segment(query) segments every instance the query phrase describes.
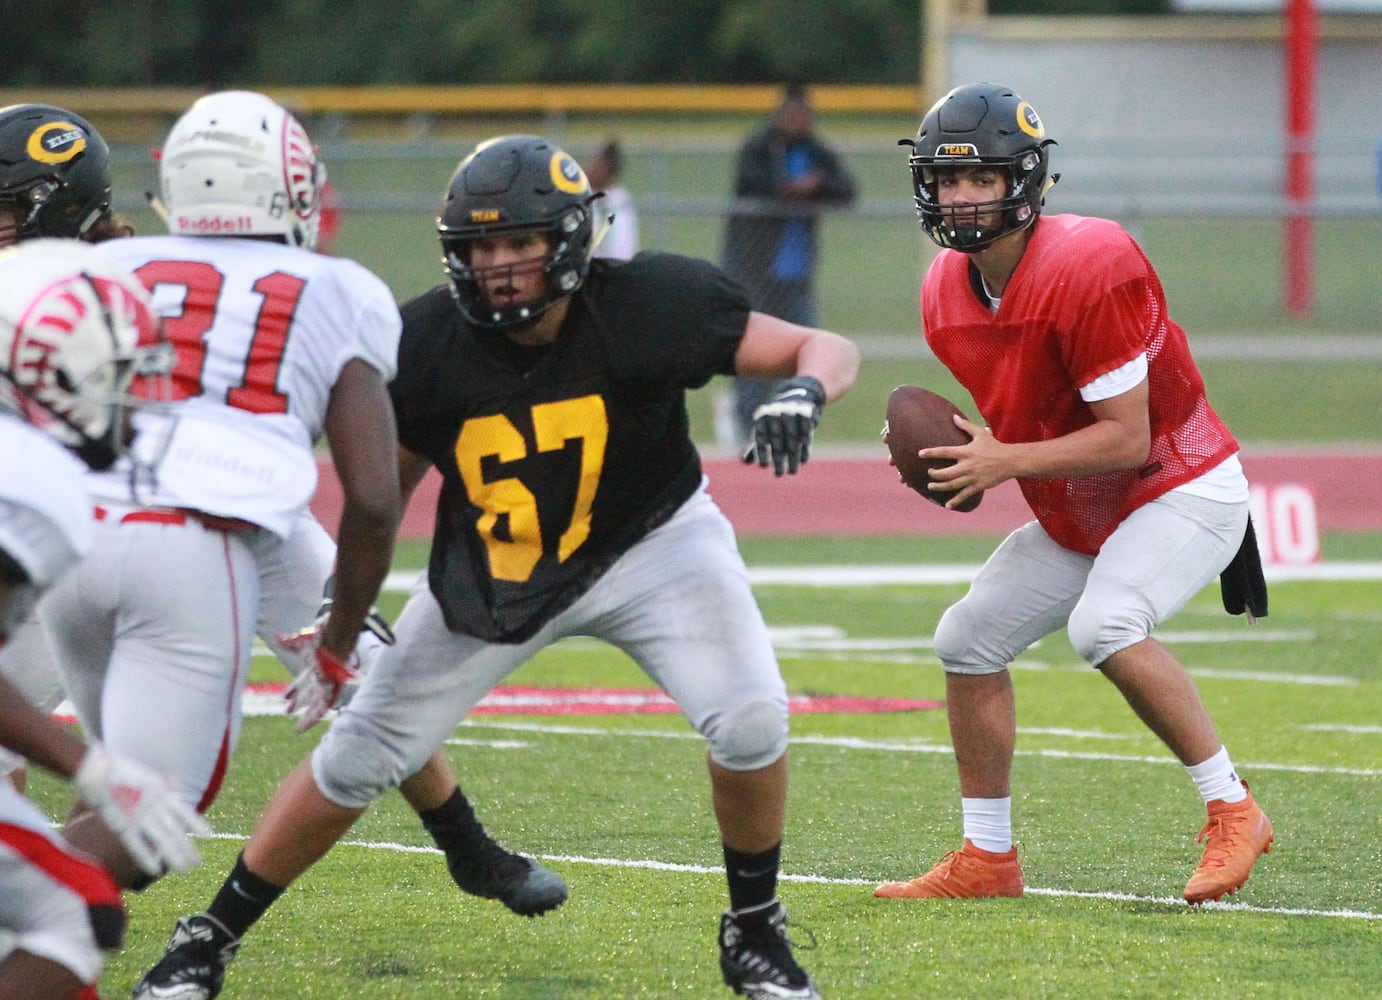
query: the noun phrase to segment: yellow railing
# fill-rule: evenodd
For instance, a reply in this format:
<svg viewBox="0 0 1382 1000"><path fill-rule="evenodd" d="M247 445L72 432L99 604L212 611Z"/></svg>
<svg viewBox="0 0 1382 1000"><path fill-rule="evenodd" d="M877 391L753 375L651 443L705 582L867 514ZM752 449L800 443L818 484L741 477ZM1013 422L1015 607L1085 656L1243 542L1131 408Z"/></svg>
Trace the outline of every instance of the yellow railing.
<svg viewBox="0 0 1382 1000"><path fill-rule="evenodd" d="M770 111L781 97L780 86L670 85L525 84L521 85L328 87L263 87L265 93L303 113L358 115L445 114L541 114L758 113ZM200 93L199 89L174 87L116 88L0 88L0 105L32 101L55 104L94 117L113 115L179 115ZM807 88L817 111L828 113L914 114L922 104L917 87L885 85L821 85Z"/></svg>

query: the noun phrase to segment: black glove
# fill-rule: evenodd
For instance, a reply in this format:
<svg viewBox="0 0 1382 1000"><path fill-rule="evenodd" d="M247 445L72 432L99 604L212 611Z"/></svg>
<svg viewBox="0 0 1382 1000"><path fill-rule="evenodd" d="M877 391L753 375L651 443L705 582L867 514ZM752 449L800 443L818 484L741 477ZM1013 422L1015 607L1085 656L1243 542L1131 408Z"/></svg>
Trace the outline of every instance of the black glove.
<svg viewBox="0 0 1382 1000"><path fill-rule="evenodd" d="M1268 594L1253 524L1249 517L1244 537L1237 552L1220 577L1222 599L1225 610L1232 615L1246 614L1250 623L1268 615Z"/></svg>
<svg viewBox="0 0 1382 1000"><path fill-rule="evenodd" d="M391 646L395 644L396 639L388 622L376 607L371 607L369 614L365 618L361 632L368 631L386 645ZM317 611L316 624L318 628L324 628L334 602L334 573L326 581L323 590L323 600Z"/></svg>
<svg viewBox="0 0 1382 1000"><path fill-rule="evenodd" d="M743 455L743 461L748 465L756 461L760 466L767 467L771 461L777 476L782 476L785 470L793 474L808 460L814 430L817 425L827 396L819 380L810 376L797 376L777 384L769 400L757 407L753 414L753 441Z"/></svg>

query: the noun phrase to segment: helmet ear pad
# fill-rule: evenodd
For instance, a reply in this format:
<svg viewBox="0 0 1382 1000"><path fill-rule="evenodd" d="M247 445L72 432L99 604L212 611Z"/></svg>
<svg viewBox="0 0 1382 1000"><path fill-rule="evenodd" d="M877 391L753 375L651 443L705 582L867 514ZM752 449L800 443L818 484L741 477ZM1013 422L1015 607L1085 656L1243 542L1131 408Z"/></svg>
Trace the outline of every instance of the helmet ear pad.
<svg viewBox="0 0 1382 1000"><path fill-rule="evenodd" d="M500 329L528 325L553 306L577 291L588 274L593 247L592 201L595 196L576 159L540 135L503 135L483 142L460 162L450 181L437 227L443 250L443 261L459 309L470 322L483 328ZM476 240L539 233L547 238L549 249L543 267L548 289L540 300L496 307L489 302L471 262L470 245Z"/></svg>
<svg viewBox="0 0 1382 1000"><path fill-rule="evenodd" d="M903 142L914 147L909 162L912 174L915 206L921 227L939 246L970 252L981 250L1007 235L1032 225L1043 206L1045 193L1055 178L1048 182L1049 148L1056 142L1046 137L1044 126L1032 106L1008 88L982 83L957 87L939 100L924 116L915 139ZM952 214L940 207L934 183L935 172L946 168L986 165L1002 171L1008 183L1005 197L975 207L981 214L998 213L1000 220L994 227L955 226Z"/></svg>

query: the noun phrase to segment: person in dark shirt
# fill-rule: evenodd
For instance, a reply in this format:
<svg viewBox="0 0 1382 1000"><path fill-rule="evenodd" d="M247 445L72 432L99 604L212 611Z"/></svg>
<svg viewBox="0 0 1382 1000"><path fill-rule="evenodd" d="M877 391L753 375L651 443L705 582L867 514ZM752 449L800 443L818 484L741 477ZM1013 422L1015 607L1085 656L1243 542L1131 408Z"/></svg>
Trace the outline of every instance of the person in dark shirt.
<svg viewBox="0 0 1382 1000"><path fill-rule="evenodd" d="M398 428L401 482L409 492L433 465L443 476L426 587L416 588L397 622L397 643L383 654L313 753L280 785L226 884L250 887L255 903L218 896L217 933L204 941L176 940L140 988L205 984L193 997L214 998L242 936L281 891L328 851L376 797L418 768L485 694L537 652L570 635L597 636L624 651L673 698L707 742L714 809L723 842L730 906L720 920L720 959L726 985L752 998L819 998L815 985L792 955L776 890L786 801L788 712L785 686L729 523L712 499L688 427L685 395L717 374L745 373L782 380L758 411L752 459L782 476L804 463L821 409L853 386L859 352L845 337L754 312L743 289L710 263L670 254L646 253L629 262L591 260L591 187L575 159L543 137L518 135L484 141L456 168L438 225L449 281L404 304L398 375L390 387Z"/></svg>
<svg viewBox="0 0 1382 1000"><path fill-rule="evenodd" d="M842 157L821 138L815 126L814 112L805 87L795 83L784 88L782 99L769 120L746 139L736 156L734 202L726 227L723 261L725 270L748 289L754 309L812 328L820 323L815 281L819 263L818 219L823 206L845 207L855 199L856 184ZM752 432L754 411L771 395L773 383L741 372L733 383L733 419L737 444L743 446Z"/></svg>

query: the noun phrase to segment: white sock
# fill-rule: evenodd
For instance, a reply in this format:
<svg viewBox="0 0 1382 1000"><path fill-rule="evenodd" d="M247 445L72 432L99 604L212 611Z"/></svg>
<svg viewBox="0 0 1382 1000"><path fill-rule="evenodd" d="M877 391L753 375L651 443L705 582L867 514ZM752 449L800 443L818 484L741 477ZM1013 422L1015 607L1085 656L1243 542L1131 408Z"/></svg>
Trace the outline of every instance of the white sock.
<svg viewBox="0 0 1382 1000"><path fill-rule="evenodd" d="M1222 800L1229 803L1241 801L1246 798L1247 792L1235 770L1226 749L1222 746L1217 753L1202 763L1187 767L1188 772L1206 803L1216 800Z"/></svg>
<svg viewBox="0 0 1382 1000"><path fill-rule="evenodd" d="M1011 797L998 798L962 798L963 826L964 836L980 849L995 853L1004 853L1012 849Z"/></svg>

